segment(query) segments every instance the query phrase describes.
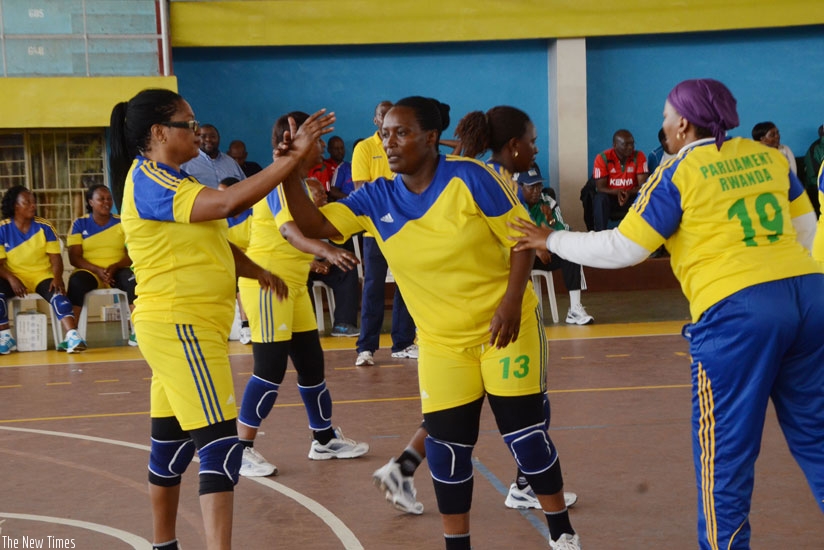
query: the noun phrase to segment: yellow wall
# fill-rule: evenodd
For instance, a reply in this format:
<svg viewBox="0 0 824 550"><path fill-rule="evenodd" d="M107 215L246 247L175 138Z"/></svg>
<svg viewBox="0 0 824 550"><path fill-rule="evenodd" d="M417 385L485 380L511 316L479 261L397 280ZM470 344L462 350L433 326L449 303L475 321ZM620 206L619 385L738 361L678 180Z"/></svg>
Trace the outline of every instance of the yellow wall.
<svg viewBox="0 0 824 550"><path fill-rule="evenodd" d="M819 0L638 0L630 2L607 2L603 0L240 0L199 2L171 2L171 33L173 46L247 46L400 43L545 38L567 38L610 35L645 34L807 25L824 23L824 11Z"/></svg>
<svg viewBox="0 0 824 550"><path fill-rule="evenodd" d="M0 97L4 98L0 103L0 128L34 128L107 127L112 109L117 102L128 100L143 88L158 87L177 91L177 77L63 77L51 78L41 77L37 78L0 78Z"/></svg>

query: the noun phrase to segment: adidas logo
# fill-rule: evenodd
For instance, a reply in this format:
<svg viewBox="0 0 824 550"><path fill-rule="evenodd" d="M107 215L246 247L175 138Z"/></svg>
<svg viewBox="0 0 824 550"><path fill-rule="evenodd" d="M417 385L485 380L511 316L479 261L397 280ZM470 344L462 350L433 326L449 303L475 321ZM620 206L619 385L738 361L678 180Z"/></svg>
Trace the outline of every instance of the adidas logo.
<svg viewBox="0 0 824 550"><path fill-rule="evenodd" d="M82 235L87 236L88 236L88 232L87 230L83 230Z"/></svg>
<svg viewBox="0 0 824 550"><path fill-rule="evenodd" d="M289 327L284 323L280 325L277 330L280 331L288 331L289 329Z"/></svg>
<svg viewBox="0 0 824 550"><path fill-rule="evenodd" d="M380 218L380 222L381 221L385 223L393 223L394 219L392 218L391 213L386 214Z"/></svg>
<svg viewBox="0 0 824 550"><path fill-rule="evenodd" d="M235 399L233 394L229 396L229 397L227 400L226 405L229 405L235 403Z"/></svg>

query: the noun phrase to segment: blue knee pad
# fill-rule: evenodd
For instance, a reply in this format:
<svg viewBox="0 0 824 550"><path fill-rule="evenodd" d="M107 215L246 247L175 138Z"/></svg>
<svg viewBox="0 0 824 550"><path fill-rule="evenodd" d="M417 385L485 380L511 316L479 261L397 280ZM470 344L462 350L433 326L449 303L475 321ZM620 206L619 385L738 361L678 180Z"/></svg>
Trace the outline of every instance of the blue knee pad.
<svg viewBox="0 0 824 550"><path fill-rule="evenodd" d="M8 316L8 312L6 302L6 298L4 293L0 293L0 325L8 324L9 321Z"/></svg>
<svg viewBox="0 0 824 550"><path fill-rule="evenodd" d="M173 486L179 484L182 476L194 456L195 450L195 443L190 438L171 441L160 441L152 438L149 467L149 479L152 484L162 486Z"/></svg>
<svg viewBox="0 0 824 550"><path fill-rule="evenodd" d="M250 379L245 389L242 400L238 421L242 424L256 429L260 427L262 420L266 418L271 411L276 401L278 395L279 385L263 379L254 374Z"/></svg>
<svg viewBox="0 0 824 550"><path fill-rule="evenodd" d="M332 426L332 401L324 379L319 385L309 387L298 385L299 392L305 407L309 421L309 427L314 431L319 431L327 429Z"/></svg>
<svg viewBox="0 0 824 550"><path fill-rule="evenodd" d="M200 468L199 472L202 478L205 473L224 477L231 481L231 485L226 484L230 488L239 482L239 471L242 461L243 445L239 443L237 436L228 436L211 442L197 451L200 461Z"/></svg>
<svg viewBox="0 0 824 550"><path fill-rule="evenodd" d="M542 422L502 436L521 471L528 475L535 475L548 470L557 460L557 453L549 438Z"/></svg>
<svg viewBox="0 0 824 550"><path fill-rule="evenodd" d="M444 441L428 436L425 440L426 456L431 475L434 479L443 483L454 484L465 483L473 477L472 453L474 446Z"/></svg>
<svg viewBox="0 0 824 550"><path fill-rule="evenodd" d="M68 316L73 317L73 309L69 300L63 294L54 294L51 299L51 306L57 317L57 319L62 321L62 319Z"/></svg>

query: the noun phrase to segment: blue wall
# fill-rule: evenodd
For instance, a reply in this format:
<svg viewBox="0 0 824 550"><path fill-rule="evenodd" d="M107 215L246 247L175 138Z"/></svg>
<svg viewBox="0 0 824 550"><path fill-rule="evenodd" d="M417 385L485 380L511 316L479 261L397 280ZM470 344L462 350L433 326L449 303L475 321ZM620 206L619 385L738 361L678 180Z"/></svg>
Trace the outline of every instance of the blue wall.
<svg viewBox="0 0 824 550"><path fill-rule="evenodd" d="M334 133L344 138L349 159L354 139L370 136L376 129L372 123L375 104L384 99L395 100L411 95L431 96L450 105L452 122L443 135L451 139L458 120L470 110L485 110L500 104L514 105L527 112L538 127L540 153L538 160L542 171L547 172L548 128L547 40L532 41L349 47L179 48L174 50L174 68L180 91L191 103L198 120L215 124L221 132L221 149L225 151L233 138L246 141L250 159L265 165L271 158L271 126L277 117L291 110L312 111L324 106L336 112L338 119Z"/></svg>
<svg viewBox="0 0 824 550"><path fill-rule="evenodd" d="M710 77L724 82L737 98L741 125L729 134L750 137L753 124L770 119L781 130L781 141L790 147L796 156L802 156L811 142L817 138L817 129L824 121L824 102L821 97L824 84L824 26L781 29L669 35L596 38L587 40L588 120L590 157L611 146L612 135L618 128L628 128L634 135L637 148L647 152L658 146L657 133L661 125L663 105L667 94L676 83L689 78Z"/></svg>

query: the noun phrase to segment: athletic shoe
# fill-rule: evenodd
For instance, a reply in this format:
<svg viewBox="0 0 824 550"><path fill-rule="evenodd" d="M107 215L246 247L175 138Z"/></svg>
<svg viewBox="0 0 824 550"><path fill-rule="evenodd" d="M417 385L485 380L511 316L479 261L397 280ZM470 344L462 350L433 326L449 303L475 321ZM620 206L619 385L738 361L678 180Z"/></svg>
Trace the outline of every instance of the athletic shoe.
<svg viewBox="0 0 824 550"><path fill-rule="evenodd" d="M540 509L541 506L531 487L528 486L523 489L519 489L516 483L512 483L505 501L505 505L510 508L517 509L529 509L531 508ZM564 492L565 507L570 508L574 506L578 499L577 494L572 492Z"/></svg>
<svg viewBox="0 0 824 550"><path fill-rule="evenodd" d="M394 507L402 512L419 515L423 513L424 507L422 503L416 501L416 491L414 487L412 476L404 476L401 472L399 464L392 458L388 463L374 472L372 478L373 484L383 492L387 501L391 503Z"/></svg>
<svg viewBox="0 0 824 550"><path fill-rule="evenodd" d="M8 334L0 335L0 355L5 355L17 350L16 342L9 332Z"/></svg>
<svg viewBox="0 0 824 550"><path fill-rule="evenodd" d="M360 330L356 326L348 324L340 324L334 326L331 332L331 336L336 337L355 337L360 335Z"/></svg>
<svg viewBox="0 0 824 550"><path fill-rule="evenodd" d="M131 332L129 337L128 344L129 346L134 347L138 346L138 343L136 338L136 334L133 332Z"/></svg>
<svg viewBox="0 0 824 550"><path fill-rule="evenodd" d="M580 539L578 534L572 535L565 533L556 541L549 540L550 549L555 550L581 550Z"/></svg>
<svg viewBox="0 0 824 550"><path fill-rule="evenodd" d="M581 304L577 304L569 309L566 319L566 324L585 325L594 323L594 318L586 312L585 308Z"/></svg>
<svg viewBox="0 0 824 550"><path fill-rule="evenodd" d="M392 352L391 356L394 358L403 358L418 359L419 354L418 345L413 344L402 350L396 352Z"/></svg>
<svg viewBox="0 0 824 550"><path fill-rule="evenodd" d="M268 462L258 451L251 447L244 447L242 458L242 462L239 474L245 477L264 477L278 474L278 470L276 466Z"/></svg>
<svg viewBox="0 0 824 550"><path fill-rule="evenodd" d="M334 458L355 458L363 455L367 453L369 449L369 445L364 442L359 443L349 438L345 438L340 428L335 429L335 437L330 440L327 444L322 445L317 441L313 439L308 456L311 460L326 460Z"/></svg>
<svg viewBox="0 0 824 550"><path fill-rule="evenodd" d="M239 342L245 345L250 344L252 339L251 335L251 331L250 327L241 327L240 331Z"/></svg>
<svg viewBox="0 0 824 550"><path fill-rule="evenodd" d="M65 341L67 347L66 352L70 354L82 351L87 349L86 343L79 335L76 330L69 331L69 332Z"/></svg>
<svg viewBox="0 0 824 550"><path fill-rule="evenodd" d="M59 343L56 346L56 351L61 352L67 352L67 342L64 341Z"/></svg>
<svg viewBox="0 0 824 550"><path fill-rule="evenodd" d="M355 366L371 366L375 365L372 352L368 351L364 351L359 353L355 362Z"/></svg>

